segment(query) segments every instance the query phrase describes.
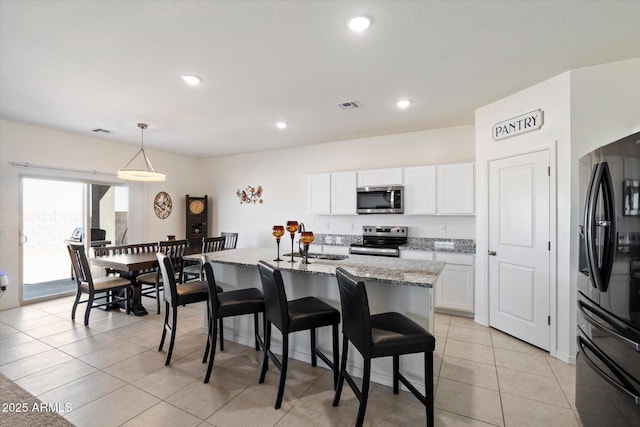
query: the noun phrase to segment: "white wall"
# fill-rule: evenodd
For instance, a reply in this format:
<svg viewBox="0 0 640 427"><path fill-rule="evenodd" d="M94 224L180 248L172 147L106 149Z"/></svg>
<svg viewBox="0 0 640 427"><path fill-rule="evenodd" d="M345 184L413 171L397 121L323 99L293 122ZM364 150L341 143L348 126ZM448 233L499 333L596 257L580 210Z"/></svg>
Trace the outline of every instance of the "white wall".
<svg viewBox="0 0 640 427"><path fill-rule="evenodd" d="M575 302L577 251L577 190L578 158L589 150L631 133L633 126L640 122L640 73L638 59L568 72L476 110L476 196L477 208L476 223L477 231L476 250L478 255L476 263L476 321L489 324L488 281L488 215L488 165L490 160L548 148L552 155L552 185L554 220L552 224L552 293L550 297L552 308L551 354L567 361L573 360L575 353ZM499 141L492 141L491 130L494 124L538 108L544 111L544 125L541 130Z"/></svg>
<svg viewBox="0 0 640 427"><path fill-rule="evenodd" d="M211 199L212 223L216 228L211 232L236 231L240 233L238 247L265 246L276 246L270 230L273 225L285 224L287 220L303 221L308 229L319 233L360 234L363 224L400 225L410 226L410 235L416 237L475 238L475 223L473 217L441 217L390 215L344 216L312 216L307 214L307 174L348 170L409 166L474 161L474 129L472 125L451 128L398 134L241 155L230 156L203 160L202 173L205 191ZM249 186L263 186L263 205L240 204L235 192ZM447 234L440 234L440 225L447 225Z"/></svg>
<svg viewBox="0 0 640 427"><path fill-rule="evenodd" d="M20 257L19 235L20 215L20 176L45 176L118 183L123 183L116 176L58 171L47 169L27 168L10 165L9 162L25 162L62 168L115 172L131 158L140 147L112 142L107 139L58 131L4 120L0 120L0 198L2 205L0 212L0 270L10 275L11 283L6 292L0 299L0 309L19 305ZM157 169L167 173L167 181L160 183L136 184L132 186L131 196L133 205L138 205L138 209L129 220L141 225L129 231L129 241L147 241L164 240L167 234L175 234L179 239L185 236L185 195L201 192L198 159L174 154L146 149ZM173 198L173 212L165 221L155 217L152 204L154 196L159 191L167 191Z"/></svg>

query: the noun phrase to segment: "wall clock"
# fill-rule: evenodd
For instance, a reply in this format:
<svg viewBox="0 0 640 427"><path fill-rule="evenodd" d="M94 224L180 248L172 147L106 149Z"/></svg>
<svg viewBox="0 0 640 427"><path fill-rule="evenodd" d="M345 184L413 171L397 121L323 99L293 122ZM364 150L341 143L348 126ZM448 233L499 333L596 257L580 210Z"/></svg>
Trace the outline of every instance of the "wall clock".
<svg viewBox="0 0 640 427"><path fill-rule="evenodd" d="M172 209L172 200L169 194L163 191L161 191L155 196L154 201L154 210L157 217L161 219L167 219L171 213Z"/></svg>

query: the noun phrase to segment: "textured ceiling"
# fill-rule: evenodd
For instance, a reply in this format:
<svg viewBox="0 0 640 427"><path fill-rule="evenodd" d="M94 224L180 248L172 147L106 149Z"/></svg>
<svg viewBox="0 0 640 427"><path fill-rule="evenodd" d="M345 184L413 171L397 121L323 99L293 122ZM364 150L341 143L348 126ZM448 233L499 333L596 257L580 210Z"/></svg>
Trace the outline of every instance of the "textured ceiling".
<svg viewBox="0 0 640 427"><path fill-rule="evenodd" d="M114 132L101 138L138 145L141 140L137 122L146 122L145 147L190 155L213 156L280 148L473 123L475 109L571 69L640 57L640 1L158 1L0 1L0 118L34 124L92 136L91 128L103 128ZM351 33L345 26L346 19L357 12L373 16L373 26L364 34ZM186 86L179 77L186 72L200 75L203 84L196 88ZM394 103L402 96L414 100L409 110L398 110ZM344 111L337 104L358 99L363 108ZM274 126L279 119L291 124L284 132Z"/></svg>

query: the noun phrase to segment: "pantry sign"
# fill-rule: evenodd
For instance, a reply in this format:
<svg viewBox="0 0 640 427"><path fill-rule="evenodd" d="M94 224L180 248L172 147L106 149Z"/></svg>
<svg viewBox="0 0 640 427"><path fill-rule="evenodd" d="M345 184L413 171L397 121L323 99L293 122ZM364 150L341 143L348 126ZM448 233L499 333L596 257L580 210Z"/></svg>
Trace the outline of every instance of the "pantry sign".
<svg viewBox="0 0 640 427"><path fill-rule="evenodd" d="M532 131L538 130L543 126L544 114L541 108L533 111L513 118L496 124L493 126L492 133L492 138L496 141L511 137Z"/></svg>

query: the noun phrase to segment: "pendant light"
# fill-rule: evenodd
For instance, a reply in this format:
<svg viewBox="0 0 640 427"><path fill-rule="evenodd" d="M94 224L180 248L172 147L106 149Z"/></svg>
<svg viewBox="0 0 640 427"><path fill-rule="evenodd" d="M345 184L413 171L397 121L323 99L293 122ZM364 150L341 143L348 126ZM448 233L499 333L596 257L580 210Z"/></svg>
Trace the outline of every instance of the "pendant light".
<svg viewBox="0 0 640 427"><path fill-rule="evenodd" d="M138 126L141 130L141 148L127 164L118 171L118 177L125 180L142 181L165 181L166 177L164 173L156 172L144 150L144 131L147 127L147 124L143 123L138 123ZM144 168L138 169L130 167L132 163L141 153L144 161Z"/></svg>

